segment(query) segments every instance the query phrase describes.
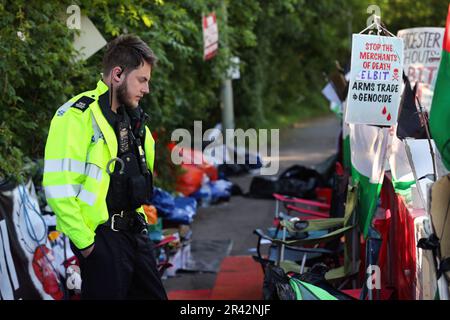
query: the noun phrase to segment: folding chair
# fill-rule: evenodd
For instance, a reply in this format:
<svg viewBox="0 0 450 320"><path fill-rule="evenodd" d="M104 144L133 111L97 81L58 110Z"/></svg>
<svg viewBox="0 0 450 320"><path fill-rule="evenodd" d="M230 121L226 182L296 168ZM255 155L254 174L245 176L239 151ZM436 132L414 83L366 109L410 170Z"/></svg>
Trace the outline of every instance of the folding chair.
<svg viewBox="0 0 450 320"><path fill-rule="evenodd" d="M258 256L254 260L267 263L261 255L260 247L261 239L269 240L272 244L278 247L279 256L275 264L281 267L287 272L303 273L305 270L305 265L308 255L315 254L325 254L338 255L340 250L332 250L324 248L318 248L317 246L331 241L345 236L344 248L344 265L330 270L325 275L325 279L331 281L336 281L347 278L349 279L358 273L359 267L358 251L356 249L358 243L358 239L356 229L356 218L357 186L349 186L345 210L345 214L343 218L335 218L303 221L298 219L285 219L280 221L280 224L283 228L283 236L286 232L295 233L293 232L313 233L308 236L301 239L272 238L259 229L253 231L258 237L258 246L257 250ZM285 249L302 252L302 259L300 264L296 261L285 258ZM314 235L314 232L326 230L324 233ZM313 245L317 247L306 248L305 245Z"/></svg>
<svg viewBox="0 0 450 320"><path fill-rule="evenodd" d="M307 237L319 237L328 233L327 229L336 227L343 222L342 218L337 220L321 219L323 221L314 223L314 227L305 231L287 230L283 230L280 221L284 219L294 219L294 216L290 216L284 213L280 209L282 203L288 210L292 206L288 203L303 204L301 205L315 206L324 210L330 210L332 217L343 217L344 205L347 188L348 178L340 164L336 161L336 169L333 181L333 188L328 192L323 189L319 191L325 194L328 203L289 197L278 194L274 194L276 201L274 223L275 227L268 228L264 233L261 229L253 232L259 236L257 248L259 254L253 258L262 265L262 269L269 262L275 263L281 256L282 260L286 260L300 261L304 259L303 251L299 251L288 246L282 252L279 247L272 245L269 251L267 259L261 257L260 248L262 239L270 240L274 238L288 240L303 239ZM329 213L314 211L304 208L299 208L292 205L293 209L303 214L299 219L306 220L318 219L321 217L329 217ZM323 249L316 252L308 254L308 264L314 263L315 259L325 254L330 254L334 252L339 244L339 240L325 244L327 248L331 248L332 250ZM308 213L311 216L303 216Z"/></svg>
<svg viewBox="0 0 450 320"><path fill-rule="evenodd" d="M316 201L287 196L275 193L273 195L276 201L275 210L275 221L279 220L281 211L280 208L283 204L285 209L289 214L296 213L302 214L302 220L308 220L343 216L342 203L345 198L346 191L348 183L348 176L339 162L336 162L333 183L333 188L317 188L316 193L322 196L324 201Z"/></svg>

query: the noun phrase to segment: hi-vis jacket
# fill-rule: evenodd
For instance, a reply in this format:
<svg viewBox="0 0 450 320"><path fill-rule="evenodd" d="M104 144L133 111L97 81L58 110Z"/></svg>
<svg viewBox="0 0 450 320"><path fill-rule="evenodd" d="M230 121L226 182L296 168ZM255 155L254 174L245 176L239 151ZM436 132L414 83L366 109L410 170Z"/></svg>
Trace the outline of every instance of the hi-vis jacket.
<svg viewBox="0 0 450 320"><path fill-rule="evenodd" d="M95 90L84 92L71 99L59 108L52 120L45 149L45 162L43 184L48 204L56 214L57 220L57 229L67 235L77 248L84 249L94 243L95 230L98 225L107 221L109 216L106 201L110 178L106 170L107 165L110 160L117 157L118 148L116 135L114 130L103 115L99 104L103 101L109 101L109 87L100 79ZM153 173L154 153L154 140L147 126L144 146L146 157L147 165ZM113 172L115 161L108 168Z"/></svg>

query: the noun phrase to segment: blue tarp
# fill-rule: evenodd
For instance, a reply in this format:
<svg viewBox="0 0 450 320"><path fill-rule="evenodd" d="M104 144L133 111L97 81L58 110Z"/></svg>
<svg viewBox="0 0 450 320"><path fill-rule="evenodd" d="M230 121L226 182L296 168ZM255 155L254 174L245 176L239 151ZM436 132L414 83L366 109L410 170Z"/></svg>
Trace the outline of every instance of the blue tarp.
<svg viewBox="0 0 450 320"><path fill-rule="evenodd" d="M210 204L216 203L220 201L228 201L231 195L231 191L232 183L228 181L224 180L218 180L216 181L208 182L202 185L200 189L191 195L193 197L203 205L201 206L207 206Z"/></svg>
<svg viewBox="0 0 450 320"><path fill-rule="evenodd" d="M159 188L154 188L154 192L152 200L153 205L157 208L159 216L165 220L170 222L182 224L189 224L193 222L193 218L196 213L197 206L196 199L189 197L174 197L169 193Z"/></svg>

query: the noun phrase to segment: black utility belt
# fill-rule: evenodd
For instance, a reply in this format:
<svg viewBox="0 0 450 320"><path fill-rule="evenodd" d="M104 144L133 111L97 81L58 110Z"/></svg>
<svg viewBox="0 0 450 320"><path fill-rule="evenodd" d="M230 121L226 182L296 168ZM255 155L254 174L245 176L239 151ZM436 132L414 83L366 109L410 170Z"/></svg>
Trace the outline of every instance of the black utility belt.
<svg viewBox="0 0 450 320"><path fill-rule="evenodd" d="M123 211L119 213L112 213L107 221L103 225L110 228L115 232L124 231L135 233L148 234L147 224L145 220L142 215L134 211Z"/></svg>

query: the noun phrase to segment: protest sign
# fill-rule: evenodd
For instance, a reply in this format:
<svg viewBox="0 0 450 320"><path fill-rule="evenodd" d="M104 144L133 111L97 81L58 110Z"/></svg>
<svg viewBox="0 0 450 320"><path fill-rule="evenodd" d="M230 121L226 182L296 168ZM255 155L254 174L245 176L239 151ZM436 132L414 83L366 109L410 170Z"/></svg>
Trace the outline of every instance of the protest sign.
<svg viewBox="0 0 450 320"><path fill-rule="evenodd" d="M212 58L216 55L218 49L218 45L219 39L217 22L215 13L214 12L210 14L202 17L203 36L204 42L204 60L208 60Z"/></svg>
<svg viewBox="0 0 450 320"><path fill-rule="evenodd" d="M401 89L403 66L403 40L399 38L359 34L354 34L352 44L352 53L349 91L347 100L348 104L345 118L347 123L390 126L395 124L397 120Z"/></svg>
<svg viewBox="0 0 450 320"><path fill-rule="evenodd" d="M417 95L420 100L421 104L428 112L430 111L436 78L441 56L444 33L445 28L426 27L428 28L414 28L399 30L397 35L404 40L404 60L403 67L412 87L419 83L417 91Z"/></svg>

